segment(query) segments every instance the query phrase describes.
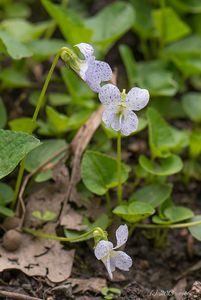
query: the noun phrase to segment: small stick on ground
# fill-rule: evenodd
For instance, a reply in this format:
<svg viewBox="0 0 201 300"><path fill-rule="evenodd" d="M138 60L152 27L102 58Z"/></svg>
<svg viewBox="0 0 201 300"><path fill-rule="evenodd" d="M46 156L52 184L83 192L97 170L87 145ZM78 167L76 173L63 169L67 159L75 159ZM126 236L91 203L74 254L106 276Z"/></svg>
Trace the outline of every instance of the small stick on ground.
<svg viewBox="0 0 201 300"><path fill-rule="evenodd" d="M22 294L8 291L1 291L0 289L0 298L2 298L2 296L5 300L5 297L14 299L19 300L43 300L40 298L38 298Z"/></svg>

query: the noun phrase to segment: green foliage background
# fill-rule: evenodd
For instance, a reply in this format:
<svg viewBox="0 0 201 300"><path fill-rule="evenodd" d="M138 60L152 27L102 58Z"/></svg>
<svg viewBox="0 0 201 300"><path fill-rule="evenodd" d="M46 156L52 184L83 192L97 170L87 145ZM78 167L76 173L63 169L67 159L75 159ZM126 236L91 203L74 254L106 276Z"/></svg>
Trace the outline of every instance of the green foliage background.
<svg viewBox="0 0 201 300"><path fill-rule="evenodd" d="M41 141L41 145L29 154L25 168L29 172L38 166L39 162L38 156L46 152L49 157L72 139L76 132L96 109L99 104L97 97L71 70L59 62L46 96L47 104L42 108L38 122L32 125L31 118L39 93L53 57L62 46L73 47L76 43L85 42L93 44L98 58L109 62L113 68L118 68L118 87L129 89L134 86L148 89L151 96L149 107L140 113L139 139L145 139L149 145L146 153L142 153L139 158L130 164L131 173L128 185L137 190L123 206L116 208L113 212L127 220L139 220L154 213L151 206L161 208L152 220L156 223L165 222L178 222L175 212L180 216L179 220L190 219L193 215L173 204L175 184L171 183L172 175L176 176L176 182L181 182L184 186L192 180L201 181L201 164L200 160L201 144L201 0L140 0L112 1L103 5L105 1L79 0L74 1L26 0L22 1L2 0L0 4L0 87L1 91L0 110L0 164L8 159L6 150L2 155L4 129L14 131L18 138L25 138L23 143L28 145L23 153L13 154L12 166L3 173L3 168L0 169L1 178L9 174L23 157L36 146L29 146L31 136L27 140L25 132L31 125L35 129L34 133ZM103 126L95 133L90 149L97 151L114 156L113 140L116 134ZM90 172L86 171L86 155L82 167L83 180L90 192L101 194L99 186L91 188ZM147 207L141 206L142 212L140 217L130 216L129 207L136 212L140 201L147 204ZM51 179L51 172L36 175L36 180L43 181ZM6 208L10 200L1 200L0 207ZM104 157L100 155L98 163L104 164ZM5 177L2 182L10 184ZM5 185L0 185L0 194ZM105 188L115 186L114 182ZM50 144L55 140L55 148ZM88 152L88 161L92 160ZM34 144L38 141L32 137ZM97 182L103 179L97 178Z"/></svg>

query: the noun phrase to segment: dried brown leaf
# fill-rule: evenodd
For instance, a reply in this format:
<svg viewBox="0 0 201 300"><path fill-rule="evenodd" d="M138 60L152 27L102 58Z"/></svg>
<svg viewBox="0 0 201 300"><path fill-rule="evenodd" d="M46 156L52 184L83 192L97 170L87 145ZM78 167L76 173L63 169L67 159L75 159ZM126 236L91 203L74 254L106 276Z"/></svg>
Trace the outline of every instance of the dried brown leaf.
<svg viewBox="0 0 201 300"><path fill-rule="evenodd" d="M88 229L86 228L88 227L82 224L83 216L79 214L70 208L68 205L69 209L66 215L62 218L62 222L61 225L66 227L68 229L81 231L82 230Z"/></svg>
<svg viewBox="0 0 201 300"><path fill-rule="evenodd" d="M74 258L75 250L64 250L62 245L57 241L53 241L35 238L32 237L25 234L23 234L23 238L22 243L19 249L14 252L8 252L0 245L0 272L10 269L17 269L22 271L26 274L30 276L40 276L45 277L46 275L48 279L53 282L60 282L66 280L70 276Z"/></svg>
<svg viewBox="0 0 201 300"><path fill-rule="evenodd" d="M92 278L94 277L88 279L70 278L67 282L71 283L73 288L73 292L76 293L90 291L97 293L99 293L100 292L102 288L107 287L107 283L106 279L100 278L94 278L96 277Z"/></svg>
<svg viewBox="0 0 201 300"><path fill-rule="evenodd" d="M30 276L42 276L46 277L53 282L60 282L66 280L71 274L75 250L64 250L62 244L58 241L44 239L34 238L31 236L23 234L23 239L20 248L14 252L11 253L6 251L1 245L0 248L0 272L9 269L18 269ZM43 184L43 186L31 194L31 195L27 201L27 208L24 223L24 227L34 227L40 226L40 229L46 233L52 235L56 235L57 222L49 222L43 225L44 221L40 221L32 216L33 211L38 210L44 212L47 210L51 210L58 216L65 197L65 192L58 189L57 184Z"/></svg>

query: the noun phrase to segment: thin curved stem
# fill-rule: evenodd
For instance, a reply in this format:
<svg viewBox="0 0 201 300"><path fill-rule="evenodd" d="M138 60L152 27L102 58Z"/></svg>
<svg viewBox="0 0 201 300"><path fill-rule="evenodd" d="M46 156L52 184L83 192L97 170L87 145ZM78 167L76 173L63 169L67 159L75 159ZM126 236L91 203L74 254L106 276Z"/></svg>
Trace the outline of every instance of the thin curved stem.
<svg viewBox="0 0 201 300"><path fill-rule="evenodd" d="M51 78L54 70L59 59L61 52L61 50L59 50L59 51L56 55L54 59L52 64L45 81L42 89L38 100L37 103L32 119L33 123L34 122L36 121L40 110L44 103L45 99L45 94Z"/></svg>
<svg viewBox="0 0 201 300"><path fill-rule="evenodd" d="M23 230L24 232L32 235L36 237L39 237L54 240L66 242L77 242L85 240L88 236L93 234L95 231L99 232L100 236L105 239L105 234L103 230L99 227L96 227L85 233L79 236L75 237L71 237L69 238L56 236L47 234L41 231L34 230L29 228L23 228Z"/></svg>
<svg viewBox="0 0 201 300"><path fill-rule="evenodd" d="M118 200L118 204L121 204L122 200L122 183L121 176L122 178L121 170L122 172L121 167L121 133L122 132L118 131L117 138L117 165L118 181L118 187L117 194Z"/></svg>
<svg viewBox="0 0 201 300"><path fill-rule="evenodd" d="M45 94L51 78L54 70L58 61L62 50L60 49L58 53L56 55L54 59L52 64L45 81L38 100L37 103L32 119L32 123L34 124L36 122L39 112L45 101ZM15 188L13 200L11 206L12 208L16 208L15 207L19 192L22 181L23 176L25 167L25 158L21 161L20 166L18 173L17 180ZM33 126L29 131L30 135L33 131Z"/></svg>
<svg viewBox="0 0 201 300"><path fill-rule="evenodd" d="M164 224L160 225L159 223L159 225L155 224L136 224L136 228L153 229L160 229L167 228L172 229L181 228L190 227L198 225L201 225L201 220L197 221L189 222L186 223L174 224Z"/></svg>

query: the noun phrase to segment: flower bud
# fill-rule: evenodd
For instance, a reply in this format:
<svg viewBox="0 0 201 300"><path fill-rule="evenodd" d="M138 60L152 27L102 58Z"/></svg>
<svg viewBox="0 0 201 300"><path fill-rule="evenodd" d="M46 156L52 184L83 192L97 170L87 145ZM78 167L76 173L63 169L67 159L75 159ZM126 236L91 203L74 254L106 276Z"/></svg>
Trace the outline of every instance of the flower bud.
<svg viewBox="0 0 201 300"><path fill-rule="evenodd" d="M82 62L76 54L70 49L66 47L63 47L61 50L61 55L60 53L61 58L65 63L68 66L72 69L79 75L80 73L80 67L82 63Z"/></svg>

